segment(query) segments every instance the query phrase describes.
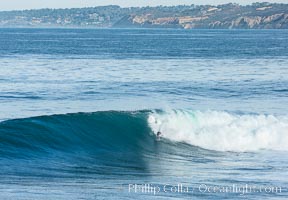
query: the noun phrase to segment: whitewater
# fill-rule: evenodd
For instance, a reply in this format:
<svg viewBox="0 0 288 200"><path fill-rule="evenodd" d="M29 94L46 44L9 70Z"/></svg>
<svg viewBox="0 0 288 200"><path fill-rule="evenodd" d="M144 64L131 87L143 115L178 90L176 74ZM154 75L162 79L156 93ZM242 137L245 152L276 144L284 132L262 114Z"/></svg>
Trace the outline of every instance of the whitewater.
<svg viewBox="0 0 288 200"><path fill-rule="evenodd" d="M163 137L172 140L172 141L183 142L200 147L212 150L225 151L252 151L264 149L269 150L288 150L288 120L287 116L276 117L272 115L243 115L231 114L226 112L208 111L204 112L198 111L176 110L172 111L150 114L148 121L154 133L159 131L163 133Z"/></svg>

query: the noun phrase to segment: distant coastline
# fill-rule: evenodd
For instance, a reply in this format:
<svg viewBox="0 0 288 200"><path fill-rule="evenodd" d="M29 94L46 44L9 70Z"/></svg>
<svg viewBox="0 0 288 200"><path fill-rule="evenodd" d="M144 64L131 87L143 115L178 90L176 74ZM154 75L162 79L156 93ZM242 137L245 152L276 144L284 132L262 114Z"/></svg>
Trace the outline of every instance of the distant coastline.
<svg viewBox="0 0 288 200"><path fill-rule="evenodd" d="M0 27L13 27L58 28L139 28L168 28L191 29L288 29L288 4L266 3L255 3L244 6L232 3L215 6L209 5L191 5L169 6L147 7L139 7L123 8L114 5L97 7L85 8L61 9L45 9L17 11L4 11L0 12Z"/></svg>

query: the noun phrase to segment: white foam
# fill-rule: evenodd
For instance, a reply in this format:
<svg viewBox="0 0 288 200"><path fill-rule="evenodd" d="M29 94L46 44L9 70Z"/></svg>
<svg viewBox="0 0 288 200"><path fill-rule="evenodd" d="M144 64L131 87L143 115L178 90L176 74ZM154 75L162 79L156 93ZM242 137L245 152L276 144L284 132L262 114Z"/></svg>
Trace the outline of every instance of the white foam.
<svg viewBox="0 0 288 200"><path fill-rule="evenodd" d="M226 112L210 111L200 112L202 111L176 110L159 113L155 112L149 115L148 122L154 133L161 131L164 137L173 141L184 142L193 145L212 150L223 151L236 151L238 152L253 151L263 149L288 151L288 117L286 116L277 117L272 115L241 115L231 114Z"/></svg>

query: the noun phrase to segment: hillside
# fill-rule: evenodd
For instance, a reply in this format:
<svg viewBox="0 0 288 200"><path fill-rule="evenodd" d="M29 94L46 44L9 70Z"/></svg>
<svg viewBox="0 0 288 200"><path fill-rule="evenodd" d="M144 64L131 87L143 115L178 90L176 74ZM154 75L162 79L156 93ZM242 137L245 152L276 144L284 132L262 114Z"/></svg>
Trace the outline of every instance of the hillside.
<svg viewBox="0 0 288 200"><path fill-rule="evenodd" d="M288 29L288 4L255 3L251 5L241 6L241 5L229 3L229 4L215 6L207 5L175 6L141 7L122 8L118 6L107 6L88 8L60 9L48 9L0 12L0 27L90 27L107 28L111 27L124 28L178 28L193 29L193 28L224 29Z"/></svg>

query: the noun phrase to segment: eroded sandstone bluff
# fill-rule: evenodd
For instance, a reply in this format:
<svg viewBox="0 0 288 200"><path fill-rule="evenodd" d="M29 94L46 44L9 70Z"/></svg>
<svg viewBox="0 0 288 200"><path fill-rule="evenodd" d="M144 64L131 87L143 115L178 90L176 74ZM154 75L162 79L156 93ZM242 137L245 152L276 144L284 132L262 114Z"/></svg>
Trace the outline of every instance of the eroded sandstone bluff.
<svg viewBox="0 0 288 200"><path fill-rule="evenodd" d="M129 26L136 27L164 27L192 29L194 28L225 29L288 29L288 4L266 4L256 4L249 6L242 6L235 4L229 4L217 6L204 6L183 12L182 12L180 16L176 16L156 17L155 15L148 13L144 13L140 15L134 14L125 17L114 25L114 27L125 27Z"/></svg>

